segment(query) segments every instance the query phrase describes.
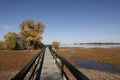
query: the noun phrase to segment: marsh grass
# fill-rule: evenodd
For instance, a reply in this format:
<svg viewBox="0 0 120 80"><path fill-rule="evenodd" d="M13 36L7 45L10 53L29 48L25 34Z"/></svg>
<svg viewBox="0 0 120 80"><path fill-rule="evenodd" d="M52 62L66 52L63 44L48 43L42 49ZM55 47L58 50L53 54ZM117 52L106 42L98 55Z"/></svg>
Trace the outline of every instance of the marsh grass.
<svg viewBox="0 0 120 80"><path fill-rule="evenodd" d="M118 48L59 48L61 49L57 49L57 52L62 56L71 62L71 60L73 64L78 61L83 60L87 60L94 61L102 63L110 64L120 66L120 49ZM77 57L77 59L72 59L73 55L75 57Z"/></svg>
<svg viewBox="0 0 120 80"><path fill-rule="evenodd" d="M35 56L34 55L38 53L40 51L38 50L12 50L14 51L10 50L0 50L0 80L8 80L14 76L15 76L15 74L19 72L30 60L31 59Z"/></svg>

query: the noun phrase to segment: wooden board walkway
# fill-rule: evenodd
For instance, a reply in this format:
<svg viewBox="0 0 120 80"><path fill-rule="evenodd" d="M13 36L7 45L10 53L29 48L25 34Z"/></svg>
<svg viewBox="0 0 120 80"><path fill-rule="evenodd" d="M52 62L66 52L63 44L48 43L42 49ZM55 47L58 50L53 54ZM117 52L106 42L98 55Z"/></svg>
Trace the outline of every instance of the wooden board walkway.
<svg viewBox="0 0 120 80"><path fill-rule="evenodd" d="M46 48L44 60L42 71L41 76L41 80L63 80L63 79L59 70L58 69L57 64L56 66L55 61L52 56L48 48Z"/></svg>
<svg viewBox="0 0 120 80"><path fill-rule="evenodd" d="M28 79L31 80L71 80L65 72L64 70L64 66L70 71L74 78L76 78L76 80L89 80L86 76L79 71L71 64L61 56L56 53L52 48L52 46L49 46L49 49L45 47L48 47L46 46L43 48L42 48L40 52L33 57L21 70L21 71L14 76L11 80L22 80L30 78ZM32 70L31 73L32 74L26 75L28 74L30 70ZM53 59L52 55L54 55L54 58L56 59ZM58 70L57 66L59 67L60 71Z"/></svg>

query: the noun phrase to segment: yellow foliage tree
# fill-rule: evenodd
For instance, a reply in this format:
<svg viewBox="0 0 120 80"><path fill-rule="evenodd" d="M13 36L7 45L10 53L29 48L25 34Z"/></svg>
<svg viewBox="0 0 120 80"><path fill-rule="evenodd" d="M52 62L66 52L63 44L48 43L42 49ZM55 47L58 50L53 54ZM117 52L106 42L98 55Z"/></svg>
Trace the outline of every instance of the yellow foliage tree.
<svg viewBox="0 0 120 80"><path fill-rule="evenodd" d="M9 32L4 36L5 42L4 43L5 49L10 49L11 50L16 49L17 40L18 36L15 32Z"/></svg>
<svg viewBox="0 0 120 80"><path fill-rule="evenodd" d="M14 32L8 32L4 37L5 41L0 41L0 49L13 49L11 50L16 49L27 49L25 48L30 49L38 49L42 47L43 45L41 41L42 39L42 33L44 32L45 26L42 22L39 21L35 22L32 20L25 20L27 21L23 21L20 25L20 30L19 34L17 34Z"/></svg>
<svg viewBox="0 0 120 80"><path fill-rule="evenodd" d="M53 47L57 49L59 48L60 43L56 41L55 40L52 44Z"/></svg>
<svg viewBox="0 0 120 80"><path fill-rule="evenodd" d="M43 24L39 21L35 23L33 20L25 20L27 21L23 21L20 25L21 31L20 32L21 38L26 44L26 48L28 49L33 48L31 49L35 48L38 48L38 46L41 42L42 38L42 33L44 32L45 26L44 24Z"/></svg>
<svg viewBox="0 0 120 80"><path fill-rule="evenodd" d="M0 41L0 50L5 49L4 45L4 41Z"/></svg>

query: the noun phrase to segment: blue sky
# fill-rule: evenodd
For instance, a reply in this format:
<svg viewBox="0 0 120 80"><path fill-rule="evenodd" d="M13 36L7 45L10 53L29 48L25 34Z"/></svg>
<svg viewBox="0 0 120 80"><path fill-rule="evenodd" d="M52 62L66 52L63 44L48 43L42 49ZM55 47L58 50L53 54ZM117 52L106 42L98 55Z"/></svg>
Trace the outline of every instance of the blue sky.
<svg viewBox="0 0 120 80"><path fill-rule="evenodd" d="M47 26L43 35L43 40L41 40L45 43L50 43L56 40L62 43L66 43L83 42L120 42L120 0L0 0L0 39L2 40L4 35L8 32L16 32L18 33L20 29L19 30L19 25L22 21L30 19L32 19L36 21L40 20L42 22Z"/></svg>

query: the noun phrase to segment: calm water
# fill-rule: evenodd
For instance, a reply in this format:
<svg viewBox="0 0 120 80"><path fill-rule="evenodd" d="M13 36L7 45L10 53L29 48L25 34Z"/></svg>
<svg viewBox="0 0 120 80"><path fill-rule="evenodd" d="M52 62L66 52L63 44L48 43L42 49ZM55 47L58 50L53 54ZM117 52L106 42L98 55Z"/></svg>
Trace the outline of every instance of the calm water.
<svg viewBox="0 0 120 80"><path fill-rule="evenodd" d="M120 45L111 45L113 44L109 45L96 45L88 44L90 45L86 44L80 44L76 45L72 44L61 44L60 47L77 47L90 48L120 48Z"/></svg>
<svg viewBox="0 0 120 80"><path fill-rule="evenodd" d="M81 68L92 69L103 71L111 72L112 73L116 73L120 74L120 66L111 65L109 64L105 64L97 62L84 60L82 61L80 61L76 63L76 67L77 66ZM63 44L59 46L62 47L76 47L89 48L120 48L120 45L114 45L116 44L113 45L109 45L111 44L107 45L96 45L88 44L90 45L86 44L80 44L76 45L72 44ZM75 56L70 57L74 60L78 61L79 59Z"/></svg>
<svg viewBox="0 0 120 80"><path fill-rule="evenodd" d="M118 66L107 64L100 63L92 61L82 60L84 61L80 61L76 63L76 67L77 66L81 68L85 68L90 69L100 70L113 73L117 73L120 74L120 66Z"/></svg>

